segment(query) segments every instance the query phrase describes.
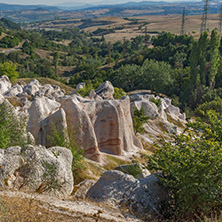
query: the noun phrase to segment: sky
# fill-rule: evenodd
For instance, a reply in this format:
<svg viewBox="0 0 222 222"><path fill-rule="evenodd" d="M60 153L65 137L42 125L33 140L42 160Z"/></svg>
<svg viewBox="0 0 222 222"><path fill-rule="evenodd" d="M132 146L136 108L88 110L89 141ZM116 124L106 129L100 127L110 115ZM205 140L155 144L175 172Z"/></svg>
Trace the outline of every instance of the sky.
<svg viewBox="0 0 222 222"><path fill-rule="evenodd" d="M70 2L83 3L87 3L91 4L99 2L115 2L111 0L72 0L74 1L66 0L30 0L0 0L0 3L13 4L30 5L37 5L41 4L46 5L57 5L61 4L65 2ZM140 2L144 0L116 0L115 3L120 2L118 3L129 2ZM153 1L162 1L160 0L150 0ZM167 1L174 1L172 0L164 0ZM181 0L177 0L175 1L179 1Z"/></svg>

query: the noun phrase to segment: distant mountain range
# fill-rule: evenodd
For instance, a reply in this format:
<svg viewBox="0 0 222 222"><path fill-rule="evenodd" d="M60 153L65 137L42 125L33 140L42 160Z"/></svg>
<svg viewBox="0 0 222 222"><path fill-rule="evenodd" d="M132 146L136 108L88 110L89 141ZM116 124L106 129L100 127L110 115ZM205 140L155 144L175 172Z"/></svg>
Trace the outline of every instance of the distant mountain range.
<svg viewBox="0 0 222 222"><path fill-rule="evenodd" d="M8 11L25 10L35 10L42 9L50 11L57 11L62 10L55 6L38 5L18 5L10 4L0 3L0 10L4 11Z"/></svg>
<svg viewBox="0 0 222 222"><path fill-rule="evenodd" d="M163 5L167 4L168 5L177 3L189 3L189 1L178 2L174 2L156 1L150 1L132 2L120 3L122 4L117 3L117 1L113 0L115 1L107 0L109 1L104 1L98 2L91 4L87 4L83 2L65 2L61 4L55 6L39 5L20 5L10 4L0 3L0 10L5 11L27 10L45 10L49 11L72 10L77 10L97 8L113 8L117 7L120 8L133 7L152 6L159 5ZM195 1L191 3L199 2L201 1Z"/></svg>

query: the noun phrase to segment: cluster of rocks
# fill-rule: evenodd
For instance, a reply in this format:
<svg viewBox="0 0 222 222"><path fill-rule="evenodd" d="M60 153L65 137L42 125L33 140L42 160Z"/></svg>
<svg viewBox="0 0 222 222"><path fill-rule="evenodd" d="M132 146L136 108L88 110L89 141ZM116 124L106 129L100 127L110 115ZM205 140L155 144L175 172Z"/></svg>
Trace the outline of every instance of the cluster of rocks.
<svg viewBox="0 0 222 222"><path fill-rule="evenodd" d="M4 150L0 148L0 187L7 189L31 191L42 193L47 193L61 197L65 196L70 195L73 189L73 177L71 168L72 164L72 154L70 150L65 148L57 147L52 147L48 149L42 146L36 146L28 145L22 148L18 146L14 147L10 147Z"/></svg>
<svg viewBox="0 0 222 222"><path fill-rule="evenodd" d="M60 132L64 132L68 129L72 136L76 138L77 144L83 148L85 157L97 161L101 161L101 152L104 152L117 155L124 155L135 152L140 148L143 148L141 144L134 134L132 120L130 112L130 102L129 97L125 97L119 100L112 99L114 91L112 84L108 81L100 85L98 89L90 92L91 98L84 98L74 93L64 96L64 91L58 87L49 85L42 86L37 79L24 86L16 84L15 86L11 87L11 83L5 75L0 80L0 91L5 98L16 97L16 99L20 99L23 105L23 106L16 109L20 110L27 111L29 118L27 125L28 127L28 131L34 136L36 143L47 147L51 146L49 135L52 133L55 126ZM31 101L28 96L32 97Z"/></svg>
<svg viewBox="0 0 222 222"><path fill-rule="evenodd" d="M26 85L18 84L12 86L7 76L0 77L0 92L6 100L13 98L22 102L22 107L17 108L17 111L27 112L29 116L27 126L29 132L34 136L36 143L48 147L52 146L49 135L53 132L55 126L58 131L65 133L68 130L72 136L76 138L77 144L84 149L84 155L88 158L97 161L101 161L101 152L118 155L129 155L136 152L142 147L141 143L134 134L132 120L134 106L138 109L144 108L146 115L150 118L144 126L146 135L139 135L147 141L152 142L150 135L154 136L166 131L170 133L177 132L177 127L173 124L168 122L167 115L176 120L181 122L185 122L185 115L180 113L179 108L172 105L170 99L166 98L160 98L148 93L135 93L129 96L125 96L118 100L113 99L114 89L111 83L107 81L100 85L95 91L91 90L89 97L84 98L77 94L78 90L83 88L84 84L80 83L75 91L69 95L65 95L65 92L57 86L48 84L42 86L39 81L35 79ZM159 108L152 100L160 100Z"/></svg>
<svg viewBox="0 0 222 222"><path fill-rule="evenodd" d="M14 111L16 115L20 113L28 116L27 127L29 134L25 136L31 138L37 145L30 145L23 147L10 147L5 150L0 150L0 186L4 188L20 189L35 191L52 193L58 196L70 195L73 190L73 179L71 170L72 158L72 154L69 149L58 147L52 147L51 141L49 135L53 134L55 128L66 136L69 131L69 136L74 137L76 142L84 151L84 156L92 160L101 162L103 152L116 155L124 155L129 156L142 149L142 145L139 139L135 136L133 128L132 118L135 107L138 109L144 108L145 114L151 118L144 125L145 131L145 135L138 135L148 141L152 141L153 136L161 134L164 130L170 133L178 131L178 127L168 121L169 117L174 120L185 124L185 114L181 114L179 108L172 105L170 99L158 97L146 92L133 93L129 96L125 96L118 100L113 99L114 89L111 83L107 81L99 86L97 90L92 90L88 97L84 98L77 94L78 90L84 87L84 84L79 84L76 90L69 95L65 95L65 92L57 86L47 85L42 86L37 79L26 85L18 84L12 86L7 76L0 77L0 104L5 101ZM158 180L156 176L151 174L146 170L141 167L141 174L139 179L127 174L127 167L121 166L112 171L107 171L103 175L97 182L93 181L86 181L79 185L79 188L75 194L76 198L87 198L112 204L127 205L130 209L140 211L149 210L154 212L159 210L161 201L167 198L167 193L157 184ZM10 98L20 101L22 105L15 108L9 103Z"/></svg>
<svg viewBox="0 0 222 222"><path fill-rule="evenodd" d="M180 109L172 104L170 99L166 97L162 97L156 96L145 90L141 90L141 91L130 94L131 108L131 114L133 117L133 112L135 108L139 109L143 108L145 112L145 115L149 117L149 120L143 125L145 130L145 134L137 136L152 144L161 135L165 132L179 134L181 129L178 126L184 127L186 123L186 117L185 113L180 113ZM177 125L173 124L177 122Z"/></svg>
<svg viewBox="0 0 222 222"><path fill-rule="evenodd" d="M149 214L159 212L161 209L161 202L167 199L168 195L166 191L162 187L158 185L158 181L157 177L153 174L148 175L144 178L138 179L134 178L132 175L124 174L123 172L115 170L106 171L100 179L90 188L86 194L86 197L95 201L107 203L114 206L120 205L129 208L133 212L141 215L143 213Z"/></svg>

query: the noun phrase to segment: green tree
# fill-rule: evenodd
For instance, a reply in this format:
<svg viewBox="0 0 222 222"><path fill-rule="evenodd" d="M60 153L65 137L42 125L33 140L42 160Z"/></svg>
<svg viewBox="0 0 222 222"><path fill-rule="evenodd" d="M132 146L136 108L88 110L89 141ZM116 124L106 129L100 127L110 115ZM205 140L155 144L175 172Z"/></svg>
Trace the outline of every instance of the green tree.
<svg viewBox="0 0 222 222"><path fill-rule="evenodd" d="M58 76L58 64L59 56L58 52L54 52L53 55L53 63L55 71L55 76Z"/></svg>
<svg viewBox="0 0 222 222"><path fill-rule="evenodd" d="M135 106L133 114L133 125L135 134L140 133L144 133L144 129L143 124L146 123L149 118L150 117L146 116L145 111L143 107L141 109L137 109Z"/></svg>
<svg viewBox="0 0 222 222"><path fill-rule="evenodd" d="M209 44L208 33L206 30L203 34L202 32L198 42L198 53L200 69L200 77L201 83L202 85L206 85L206 77L207 69L206 71L207 61L207 56Z"/></svg>
<svg viewBox="0 0 222 222"><path fill-rule="evenodd" d="M220 57L219 54L220 39L219 37L216 30L214 29L211 34L210 45L210 67L208 81L209 79L209 85L211 89L213 89L215 85L215 76L217 75L219 64Z"/></svg>
<svg viewBox="0 0 222 222"><path fill-rule="evenodd" d="M189 59L190 65L190 72L191 74L190 79L190 83L192 88L196 87L198 84L197 80L198 80L199 69L198 68L199 57L198 48L198 43L195 41L194 40L192 47L192 48Z"/></svg>
<svg viewBox="0 0 222 222"><path fill-rule="evenodd" d="M17 66L17 65L11 62L3 62L5 63L0 63L0 76L5 75L7 75L8 76L10 80L14 80L17 79L18 75L19 75L17 71L16 72Z"/></svg>
<svg viewBox="0 0 222 222"><path fill-rule="evenodd" d="M154 60L147 60L149 59L145 60L142 66L143 74L143 76L138 80L142 83L140 83L143 87L141 88L153 90L154 91L168 94L173 85L173 80L171 75L172 71L171 66L163 62L159 62Z"/></svg>

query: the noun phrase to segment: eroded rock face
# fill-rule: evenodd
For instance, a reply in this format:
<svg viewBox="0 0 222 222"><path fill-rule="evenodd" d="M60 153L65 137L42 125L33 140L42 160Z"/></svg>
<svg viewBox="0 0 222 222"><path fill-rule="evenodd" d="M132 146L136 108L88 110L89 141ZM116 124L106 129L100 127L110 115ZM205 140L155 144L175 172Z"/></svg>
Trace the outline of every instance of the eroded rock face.
<svg viewBox="0 0 222 222"><path fill-rule="evenodd" d="M104 99L113 99L114 89L114 88L111 82L109 81L107 81L103 83L95 90L95 93Z"/></svg>
<svg viewBox="0 0 222 222"><path fill-rule="evenodd" d="M23 92L23 86L18 84L15 84L15 85L7 90L4 94L4 96L9 97L14 97Z"/></svg>
<svg viewBox="0 0 222 222"><path fill-rule="evenodd" d="M11 83L8 77L9 76L3 75L0 79L0 94L3 94L11 88Z"/></svg>
<svg viewBox="0 0 222 222"><path fill-rule="evenodd" d="M5 150L0 149L0 186L5 189L10 189L30 191L35 191L52 194L61 197L65 196L70 195L73 189L73 179L71 167L72 161L72 155L71 151L65 148L59 147L52 147L48 149L42 146L34 146L28 145L23 148L19 147L10 147Z"/></svg>
<svg viewBox="0 0 222 222"><path fill-rule="evenodd" d="M167 194L165 190L158 185L158 180L156 176L152 174L142 179L135 179L133 176L125 174L123 172L112 170L114 171L106 171L93 187L91 187L86 196L91 199L95 201L108 203L112 205L122 205L127 206L133 211L139 213L158 212L160 209L160 203L167 198Z"/></svg>
<svg viewBox="0 0 222 222"><path fill-rule="evenodd" d="M60 105L59 103L46 97L37 97L32 103L29 109L28 110L29 115L30 115L28 123L28 131L32 133L32 134L35 138L38 141L40 130L40 121L41 121L46 118L51 114L55 112L59 109Z"/></svg>
<svg viewBox="0 0 222 222"><path fill-rule="evenodd" d="M39 91L40 88L42 87L38 80L35 79L33 80L25 86L24 87L23 93L27 93L28 95L35 96L36 92Z"/></svg>

